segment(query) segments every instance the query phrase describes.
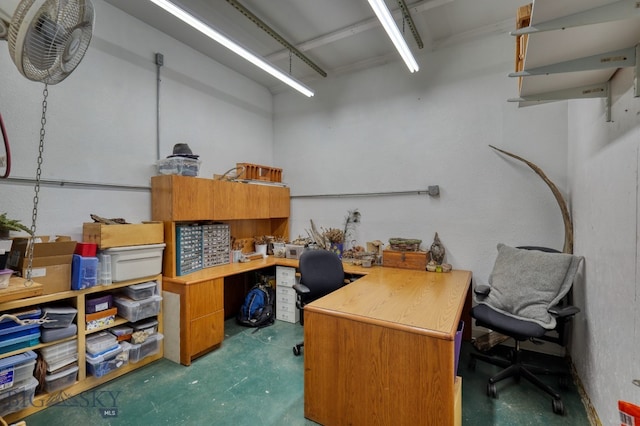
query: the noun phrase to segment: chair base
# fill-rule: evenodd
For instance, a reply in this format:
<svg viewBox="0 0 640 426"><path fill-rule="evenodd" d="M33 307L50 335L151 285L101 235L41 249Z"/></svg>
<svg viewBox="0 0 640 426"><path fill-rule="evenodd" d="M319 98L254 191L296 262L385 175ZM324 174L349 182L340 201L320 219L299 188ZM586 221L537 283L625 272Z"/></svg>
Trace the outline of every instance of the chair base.
<svg viewBox="0 0 640 426"><path fill-rule="evenodd" d="M497 392L496 383L505 379L512 377L519 383L520 378L524 378L537 387L552 397L552 408L554 413L561 415L565 415L565 409L560 394L551 387L541 381L535 374L552 375L561 376L560 382L561 386L566 386L568 373L560 371L556 371L536 366L526 364L521 361L521 357L520 342L516 341L516 346L512 351L513 360L509 361L505 359L478 353L470 353L471 358L469 364L470 369L475 369L475 363L477 359L497 366L505 368L489 379L487 385L487 395L497 399Z"/></svg>
<svg viewBox="0 0 640 426"><path fill-rule="evenodd" d="M293 352L295 356L297 356L301 355L303 346L304 346L304 342L300 342L302 343L296 344L293 348Z"/></svg>

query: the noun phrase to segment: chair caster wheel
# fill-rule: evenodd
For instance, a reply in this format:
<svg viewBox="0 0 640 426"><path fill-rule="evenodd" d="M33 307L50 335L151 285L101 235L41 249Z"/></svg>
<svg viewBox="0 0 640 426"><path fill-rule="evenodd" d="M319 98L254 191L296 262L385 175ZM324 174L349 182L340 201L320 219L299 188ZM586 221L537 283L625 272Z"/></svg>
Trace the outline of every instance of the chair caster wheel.
<svg viewBox="0 0 640 426"><path fill-rule="evenodd" d="M565 409L562 400L558 400L554 399L553 401L552 399L552 408L554 413L563 416L565 413Z"/></svg>
<svg viewBox="0 0 640 426"><path fill-rule="evenodd" d="M492 398L497 399L497 388L495 384L493 383L488 383L487 386L487 396L491 397Z"/></svg>
<svg viewBox="0 0 640 426"><path fill-rule="evenodd" d="M559 379L559 385L561 389L568 389L570 385L571 381L568 376L561 376Z"/></svg>
<svg viewBox="0 0 640 426"><path fill-rule="evenodd" d="M297 345L293 347L293 354L296 356L300 356L301 354L301 348Z"/></svg>

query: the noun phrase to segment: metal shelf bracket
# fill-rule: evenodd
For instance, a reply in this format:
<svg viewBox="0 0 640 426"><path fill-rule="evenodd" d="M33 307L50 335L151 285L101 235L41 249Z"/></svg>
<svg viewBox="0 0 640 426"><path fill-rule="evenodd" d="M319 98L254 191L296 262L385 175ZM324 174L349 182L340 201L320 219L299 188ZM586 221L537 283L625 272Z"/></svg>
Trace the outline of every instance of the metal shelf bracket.
<svg viewBox="0 0 640 426"><path fill-rule="evenodd" d="M508 102L530 103L556 101L572 99L605 98L606 116L606 121L611 123L611 106L612 102L610 86L612 82L608 81L603 83L598 84L552 91L522 96L518 98L514 98L508 99Z"/></svg>
<svg viewBox="0 0 640 426"><path fill-rule="evenodd" d="M634 66L638 67L638 57L637 53L638 49L638 44L636 46L586 57L560 62L544 66L522 70L524 71L510 73L508 77L525 77L537 75L544 75L571 72L612 68L617 68Z"/></svg>

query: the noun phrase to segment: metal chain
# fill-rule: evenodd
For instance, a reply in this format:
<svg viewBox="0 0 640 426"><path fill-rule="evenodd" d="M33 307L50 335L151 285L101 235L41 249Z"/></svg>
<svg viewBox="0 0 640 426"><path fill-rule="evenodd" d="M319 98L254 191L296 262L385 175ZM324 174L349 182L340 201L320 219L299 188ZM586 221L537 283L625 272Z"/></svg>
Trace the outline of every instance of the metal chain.
<svg viewBox="0 0 640 426"><path fill-rule="evenodd" d="M27 253L28 262L27 267L25 286L31 286L33 283L32 275L33 263L33 256L36 233L36 227L38 211L39 194L43 160L44 142L46 131L45 132L48 91L48 84L45 83L43 91L42 111L39 143L36 174L34 190L32 217L32 221L30 229L31 233L30 243L28 244Z"/></svg>

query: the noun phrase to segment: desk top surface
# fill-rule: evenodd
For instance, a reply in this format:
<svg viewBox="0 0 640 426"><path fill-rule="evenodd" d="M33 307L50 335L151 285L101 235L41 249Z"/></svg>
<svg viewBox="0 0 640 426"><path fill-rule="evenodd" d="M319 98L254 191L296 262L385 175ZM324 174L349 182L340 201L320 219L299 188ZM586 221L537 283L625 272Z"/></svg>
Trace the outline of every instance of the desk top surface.
<svg viewBox="0 0 640 426"><path fill-rule="evenodd" d="M284 266L298 268L299 261L295 259L278 258L269 256L263 259L253 260L249 262L227 264L205 269L191 273L187 275L176 277L163 277L163 281L173 282L187 285L217 278L221 278L273 266ZM378 269L384 269L380 267L366 268L343 263L345 273L360 275L366 275Z"/></svg>
<svg viewBox="0 0 640 426"><path fill-rule="evenodd" d="M471 271L455 270L448 273L440 273L380 267L373 269L371 273L332 293L305 306L305 311L323 313L410 332L428 335L450 340L454 338L471 280Z"/></svg>

